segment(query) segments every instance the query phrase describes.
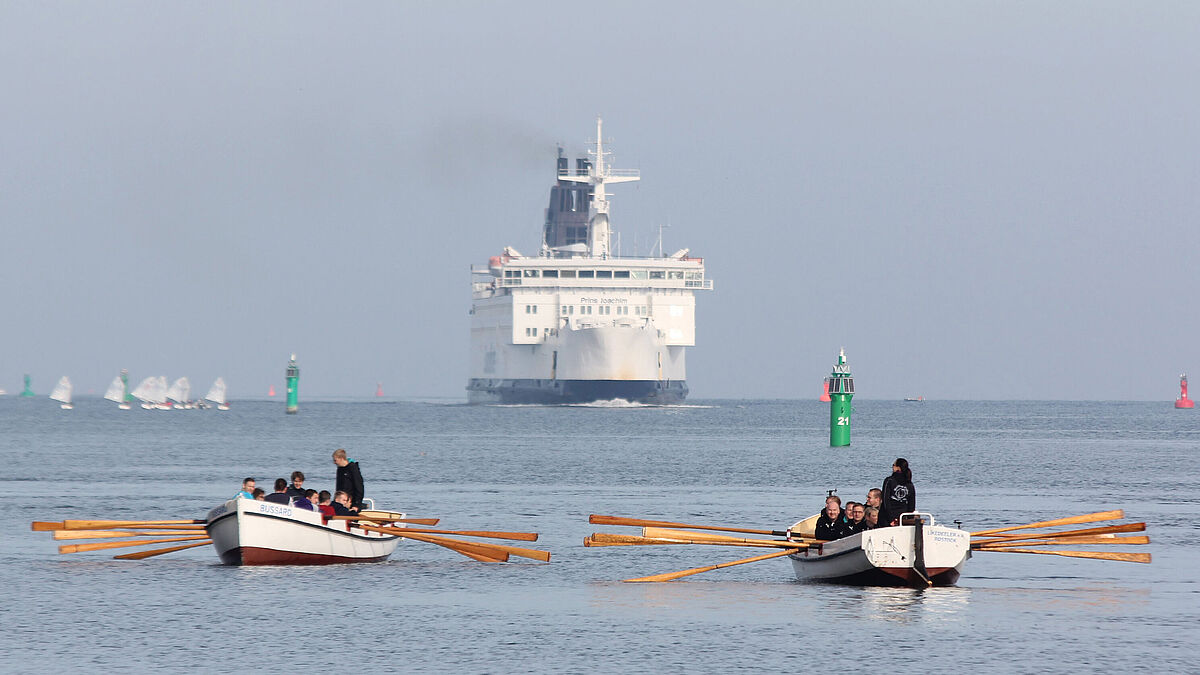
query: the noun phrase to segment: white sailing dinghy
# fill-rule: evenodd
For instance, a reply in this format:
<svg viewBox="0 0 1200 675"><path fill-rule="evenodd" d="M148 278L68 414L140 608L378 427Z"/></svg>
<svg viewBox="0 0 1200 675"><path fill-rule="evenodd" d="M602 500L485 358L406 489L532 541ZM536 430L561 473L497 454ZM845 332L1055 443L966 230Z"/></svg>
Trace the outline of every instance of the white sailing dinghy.
<svg viewBox="0 0 1200 675"><path fill-rule="evenodd" d="M104 395L104 399L119 403L118 408L123 410L127 410L131 407L125 400L124 383L119 375L114 378Z"/></svg>
<svg viewBox="0 0 1200 675"><path fill-rule="evenodd" d="M229 410L226 394L226 385L222 377L218 377L215 381L206 395L205 399L214 403L217 405L217 409L222 411Z"/></svg>
<svg viewBox="0 0 1200 675"><path fill-rule="evenodd" d="M189 402L190 390L190 383L187 377L179 377L169 388L166 393L166 397L175 403L174 407L178 409L190 409L194 406Z"/></svg>
<svg viewBox="0 0 1200 675"><path fill-rule="evenodd" d="M130 394L142 401L141 407L145 409L165 409L167 385L165 376L151 376L144 379Z"/></svg>
<svg viewBox="0 0 1200 675"><path fill-rule="evenodd" d="M71 401L73 388L67 376L63 376L59 381L49 397L53 400L61 402L60 408L66 410L74 409Z"/></svg>

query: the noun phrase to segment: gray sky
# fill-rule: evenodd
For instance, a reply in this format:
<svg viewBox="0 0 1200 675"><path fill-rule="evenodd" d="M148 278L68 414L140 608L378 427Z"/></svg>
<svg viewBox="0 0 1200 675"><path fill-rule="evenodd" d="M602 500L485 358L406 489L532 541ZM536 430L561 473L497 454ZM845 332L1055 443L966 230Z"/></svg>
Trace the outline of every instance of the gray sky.
<svg viewBox="0 0 1200 675"><path fill-rule="evenodd" d="M1200 314L1196 307L1200 237L1200 5L1193 3L716 3L709 10L693 3L57 3L0 1L0 312L0 386L15 394L26 371L41 395L64 373L83 391L101 392L114 374L188 376L198 389L224 374L232 397L259 397L280 382L290 351L300 357L302 395L371 395L378 380L392 396L465 396L470 268L506 246L536 251L558 141L577 154L603 114L618 168L641 168L642 183L614 188L613 217L625 253L646 253L662 223L667 251L686 246L704 259L717 290L698 297L697 345L688 352L688 377L693 397L815 397L840 347L845 346L862 398L1174 399L1180 371L1200 372Z"/></svg>

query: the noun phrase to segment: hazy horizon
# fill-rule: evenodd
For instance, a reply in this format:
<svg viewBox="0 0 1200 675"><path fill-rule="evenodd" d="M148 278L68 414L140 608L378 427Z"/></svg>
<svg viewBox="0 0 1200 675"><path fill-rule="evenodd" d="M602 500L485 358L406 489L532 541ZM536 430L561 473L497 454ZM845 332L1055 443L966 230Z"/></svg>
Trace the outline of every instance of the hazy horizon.
<svg viewBox="0 0 1200 675"><path fill-rule="evenodd" d="M301 398L370 396L379 381L388 397L466 397L471 267L508 246L535 254L559 144L577 157L602 114L617 168L641 168L642 182L613 188L612 220L626 254L647 253L663 224L664 248L703 257L715 290L697 293L697 339L686 358L693 399L814 399L843 346L862 399L1173 401L1181 372L1200 372L1193 256L1200 248L1199 4L1102 2L765 5L489 3L334 5L308 2L55 4L1 1L0 220L7 235L0 260L6 327L0 334L0 388L17 395L25 372L41 397L65 374L79 393L101 392L123 367L135 383L148 375L187 376L198 395L222 375L233 399L264 398L269 385L280 391L290 353L301 367Z"/></svg>

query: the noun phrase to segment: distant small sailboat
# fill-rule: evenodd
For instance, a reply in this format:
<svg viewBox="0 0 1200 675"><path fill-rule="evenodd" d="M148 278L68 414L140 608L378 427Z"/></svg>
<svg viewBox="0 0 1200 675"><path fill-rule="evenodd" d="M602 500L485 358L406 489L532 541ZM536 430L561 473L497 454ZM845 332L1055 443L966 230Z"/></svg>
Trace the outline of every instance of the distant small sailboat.
<svg viewBox="0 0 1200 675"><path fill-rule="evenodd" d="M126 395L125 390L125 383L119 374L110 384L103 398L118 403L118 409L127 410L131 407L125 400Z"/></svg>
<svg viewBox="0 0 1200 675"><path fill-rule="evenodd" d="M151 376L144 379L130 394L136 398L142 401L142 409L167 409L167 385L165 376Z"/></svg>
<svg viewBox="0 0 1200 675"><path fill-rule="evenodd" d="M226 391L226 384L222 377L218 377L215 381L206 395L205 399L217 404L217 410L229 410Z"/></svg>
<svg viewBox="0 0 1200 675"><path fill-rule="evenodd" d="M174 408L179 409L190 409L194 406L190 403L190 383L187 377L180 377L169 387L166 393L166 398L175 403Z"/></svg>
<svg viewBox="0 0 1200 675"><path fill-rule="evenodd" d="M903 401L910 402L923 402L925 397L921 396L913 397L906 397Z"/></svg>
<svg viewBox="0 0 1200 675"><path fill-rule="evenodd" d="M63 376L59 381L50 395L50 399L61 402L60 408L66 410L74 409L71 400L73 387L67 376Z"/></svg>

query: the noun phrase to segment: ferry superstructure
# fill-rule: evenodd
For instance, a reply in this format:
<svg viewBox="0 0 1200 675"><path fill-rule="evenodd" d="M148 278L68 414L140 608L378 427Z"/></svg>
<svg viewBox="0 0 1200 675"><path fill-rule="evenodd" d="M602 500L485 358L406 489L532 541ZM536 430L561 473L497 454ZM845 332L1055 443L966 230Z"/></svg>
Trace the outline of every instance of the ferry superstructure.
<svg viewBox="0 0 1200 675"><path fill-rule="evenodd" d="M602 121L597 119L595 148L571 170L568 158L559 153L556 184L551 188L541 247L537 256L523 256L510 246L484 266L472 266L471 348L468 398L471 403L574 403L616 399L646 403L678 403L687 397L685 349L695 344L695 291L713 289L712 280L705 278L704 259L689 256L686 248L667 256L649 257L621 257L612 251L607 185L640 180L637 170L614 170L608 165L601 135Z"/></svg>

